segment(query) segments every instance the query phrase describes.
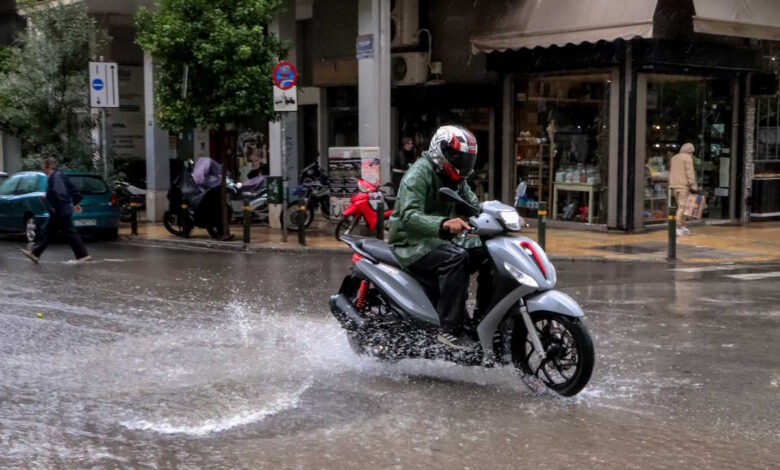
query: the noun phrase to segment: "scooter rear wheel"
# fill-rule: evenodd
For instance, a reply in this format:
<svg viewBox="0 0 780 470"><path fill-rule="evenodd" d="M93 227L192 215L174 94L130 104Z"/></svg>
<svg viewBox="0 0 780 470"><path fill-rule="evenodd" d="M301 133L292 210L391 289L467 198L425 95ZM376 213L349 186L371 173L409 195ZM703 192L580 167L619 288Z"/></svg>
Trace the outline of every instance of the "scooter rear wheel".
<svg viewBox="0 0 780 470"><path fill-rule="evenodd" d="M582 390L587 384L593 371L595 356L592 339L584 322L578 318L573 318L549 312L535 312L530 316L545 352L545 359L539 359L522 320L516 320L511 339L512 357L515 366L527 374L535 376L544 382L545 386L563 396L573 396Z"/></svg>
<svg viewBox="0 0 780 470"><path fill-rule="evenodd" d="M186 215L181 213L174 213L170 211L165 211L163 218L163 225L172 235L181 237L188 238L191 230L191 225Z"/></svg>

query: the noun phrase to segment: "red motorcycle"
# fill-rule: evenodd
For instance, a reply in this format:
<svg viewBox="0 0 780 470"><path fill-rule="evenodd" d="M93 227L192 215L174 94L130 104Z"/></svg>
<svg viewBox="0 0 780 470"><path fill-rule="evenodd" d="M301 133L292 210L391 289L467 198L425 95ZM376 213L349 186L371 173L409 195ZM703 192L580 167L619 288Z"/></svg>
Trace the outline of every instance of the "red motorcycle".
<svg viewBox="0 0 780 470"><path fill-rule="evenodd" d="M381 201L386 209L384 212L384 220L387 221L392 214L395 201L395 197L386 196L378 187L362 179L357 179L357 186L360 191L350 199L350 205L343 211L341 219L335 229L335 238L340 241L340 236L353 234L353 232L359 224L366 228L370 234L375 232L378 220L377 206ZM384 226L387 227L386 221Z"/></svg>

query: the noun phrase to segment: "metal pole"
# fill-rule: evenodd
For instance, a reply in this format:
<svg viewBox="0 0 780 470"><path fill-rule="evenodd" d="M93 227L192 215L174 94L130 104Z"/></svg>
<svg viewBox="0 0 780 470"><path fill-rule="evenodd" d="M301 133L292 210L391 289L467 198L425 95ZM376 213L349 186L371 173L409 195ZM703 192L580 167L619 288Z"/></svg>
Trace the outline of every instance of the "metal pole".
<svg viewBox="0 0 780 470"><path fill-rule="evenodd" d="M300 246L306 246L306 238L305 231L306 227L305 224L307 216L306 207L305 202L304 204L305 199L301 199L298 204L297 211L298 213L296 217L298 221L298 238Z"/></svg>
<svg viewBox="0 0 780 470"><path fill-rule="evenodd" d="M380 200L377 205L377 213L376 238L384 241L384 202Z"/></svg>
<svg viewBox="0 0 780 470"><path fill-rule="evenodd" d="M286 113L281 113L281 127L280 131L281 137L282 167L282 219L281 224L282 240L285 244L287 241L287 198L287 154L285 134L285 121Z"/></svg>
<svg viewBox="0 0 780 470"><path fill-rule="evenodd" d="M676 213L677 209L676 204L676 200L670 197L669 211L668 218L668 260L676 260ZM671 195L671 189L670 192Z"/></svg>
<svg viewBox="0 0 780 470"><path fill-rule="evenodd" d="M546 240L546 226L547 206L547 202L539 202L538 211L538 243L543 250L545 250Z"/></svg>
<svg viewBox="0 0 780 470"><path fill-rule="evenodd" d="M250 205L245 201L243 209L244 210L243 217L243 241L245 244L249 244L251 240L250 241L251 235L250 236L251 228L251 212L252 210Z"/></svg>
<svg viewBox="0 0 780 470"><path fill-rule="evenodd" d="M104 179L108 181L108 167L109 163L108 160L107 145L106 130L106 126L105 122L106 118L105 108L100 108L101 114L101 129L102 127L101 136L101 146L103 158L104 168Z"/></svg>
<svg viewBox="0 0 780 470"><path fill-rule="evenodd" d="M138 235L137 203L133 202L129 203L131 210L131 235Z"/></svg>

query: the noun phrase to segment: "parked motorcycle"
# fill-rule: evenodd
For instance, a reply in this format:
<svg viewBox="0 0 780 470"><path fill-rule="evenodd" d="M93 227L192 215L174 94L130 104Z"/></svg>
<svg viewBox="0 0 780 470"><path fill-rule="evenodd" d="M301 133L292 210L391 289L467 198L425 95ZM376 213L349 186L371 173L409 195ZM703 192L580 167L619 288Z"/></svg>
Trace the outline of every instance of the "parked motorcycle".
<svg viewBox="0 0 780 470"><path fill-rule="evenodd" d="M471 236L479 236L486 248L493 270L493 296L487 308L479 310L466 332L479 343L470 349L456 351L439 344L435 339L439 320L436 309L417 280L398 265L387 244L380 240L347 236L340 238L354 250L352 272L344 280L338 293L330 297L330 310L347 332L350 344L356 352L391 360L406 358L438 358L466 365L489 367L499 364L511 365L542 382L550 389L564 396L574 396L588 384L594 365L593 342L583 319L584 313L575 300L554 288L557 278L555 269L540 246L531 239L514 234L522 229L524 222L512 207L496 201L481 203L479 215L470 219ZM456 192L443 187L440 191L442 197L458 204L469 206Z"/></svg>
<svg viewBox="0 0 780 470"><path fill-rule="evenodd" d="M221 239L225 233L222 221L221 200L221 192L217 167L221 168L215 161L208 162L204 159L200 159L193 172L186 165L181 171L168 192L169 210L164 213L163 222L166 229L173 235L188 238L194 227L205 228L211 237L215 239ZM202 168L197 167L203 163L212 166L211 173L207 179L201 179L205 184L198 184L193 175L203 173ZM230 221L232 209L228 203L228 218Z"/></svg>
<svg viewBox="0 0 780 470"><path fill-rule="evenodd" d="M297 199L290 203L287 208L287 222L286 226L288 230L295 231L299 230L298 217L296 214L300 207L306 207L306 216L304 224L304 228L308 228L313 222L317 208L326 219L331 220L330 205L330 178L322 171L317 162L307 165L302 171L300 178L301 185L295 189L293 193Z"/></svg>
<svg viewBox="0 0 780 470"><path fill-rule="evenodd" d="M131 220L132 212L131 203L135 203L138 210L142 210L145 209L146 196L146 191L143 189L130 184L124 181L115 181L114 193L117 195L118 202L120 209L120 220L123 222L130 222Z"/></svg>
<svg viewBox="0 0 780 470"><path fill-rule="evenodd" d="M358 179L357 184L359 192L350 199L350 205L343 211L341 219L337 225L335 231L335 236L337 240L341 240L342 235L350 235L360 225L365 225L370 232L375 231L378 220L378 214L377 210L379 202L383 202L385 209L383 213L386 221L392 214L396 198L384 194L386 193L376 186L362 179Z"/></svg>
<svg viewBox="0 0 780 470"><path fill-rule="evenodd" d="M269 204L266 177L261 175L242 182L235 183L229 177L226 182L230 198L230 204L234 222L239 222L243 217L243 213L245 204L249 205L251 213L251 220L254 222L267 222L269 215Z"/></svg>

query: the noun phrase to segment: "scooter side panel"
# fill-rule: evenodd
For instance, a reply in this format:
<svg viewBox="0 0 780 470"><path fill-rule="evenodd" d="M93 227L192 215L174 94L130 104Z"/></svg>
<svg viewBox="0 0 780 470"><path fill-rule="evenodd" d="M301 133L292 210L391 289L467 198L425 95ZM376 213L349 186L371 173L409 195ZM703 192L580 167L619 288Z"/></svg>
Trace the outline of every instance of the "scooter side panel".
<svg viewBox="0 0 780 470"><path fill-rule="evenodd" d="M546 311L560 314L572 317L584 317L584 312L576 301L565 293L554 290L550 290L530 297L525 300L529 314L538 311Z"/></svg>
<svg viewBox="0 0 780 470"><path fill-rule="evenodd" d="M366 260L360 260L353 266L367 278L381 291L388 297L390 302L412 317L439 326L439 318L435 308L419 283L409 274L397 268L382 263L376 264Z"/></svg>

